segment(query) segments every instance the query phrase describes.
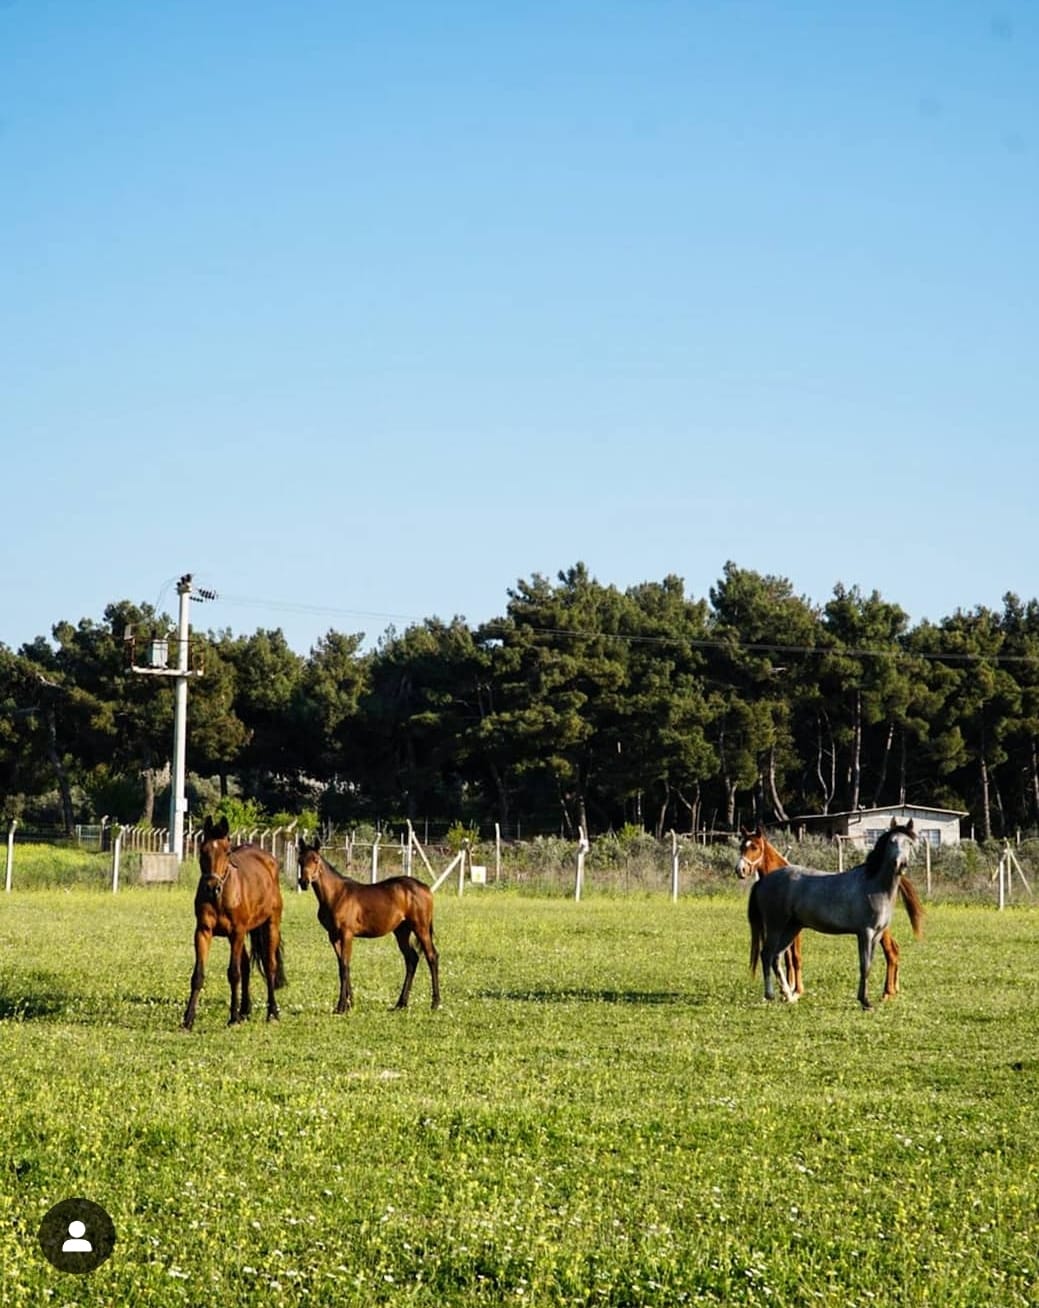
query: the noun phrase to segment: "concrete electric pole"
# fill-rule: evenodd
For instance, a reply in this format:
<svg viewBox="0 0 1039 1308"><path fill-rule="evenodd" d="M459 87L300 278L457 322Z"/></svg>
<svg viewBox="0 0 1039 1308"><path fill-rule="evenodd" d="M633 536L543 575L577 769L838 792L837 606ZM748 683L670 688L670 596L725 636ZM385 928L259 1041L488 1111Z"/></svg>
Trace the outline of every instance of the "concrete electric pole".
<svg viewBox="0 0 1039 1308"><path fill-rule="evenodd" d="M142 674L175 677L175 707L168 850L181 862L184 854L184 830L187 805L185 792L187 727L187 686L189 677L201 675L201 670L190 668L190 626L189 609L192 596L192 574L184 574L176 584L179 601L176 664L170 668L168 661L168 640L159 638L150 642L149 666L139 666L131 661L132 670ZM201 600L216 598L215 592L200 589L197 596ZM127 638L132 642L132 633L127 633Z"/></svg>

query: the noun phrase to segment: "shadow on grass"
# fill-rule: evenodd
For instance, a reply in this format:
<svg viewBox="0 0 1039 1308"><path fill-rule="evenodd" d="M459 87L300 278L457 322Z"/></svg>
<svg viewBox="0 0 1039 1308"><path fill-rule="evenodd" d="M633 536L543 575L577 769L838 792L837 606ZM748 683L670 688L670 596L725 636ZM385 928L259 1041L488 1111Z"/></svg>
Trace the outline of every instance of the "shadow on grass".
<svg viewBox="0 0 1039 1308"><path fill-rule="evenodd" d="M22 1022L46 1020L64 1012L67 1006L69 997L42 985L36 988L32 983L28 978L24 993L12 993L6 988L0 992L0 1021L15 1021Z"/></svg>
<svg viewBox="0 0 1039 1308"><path fill-rule="evenodd" d="M574 987L559 989L538 988L532 989L498 990L484 990L476 992L475 998L536 1003L596 1003L640 1006L671 1005L687 1007L701 1007L705 1001L702 997L693 995L688 992L623 990L619 989Z"/></svg>

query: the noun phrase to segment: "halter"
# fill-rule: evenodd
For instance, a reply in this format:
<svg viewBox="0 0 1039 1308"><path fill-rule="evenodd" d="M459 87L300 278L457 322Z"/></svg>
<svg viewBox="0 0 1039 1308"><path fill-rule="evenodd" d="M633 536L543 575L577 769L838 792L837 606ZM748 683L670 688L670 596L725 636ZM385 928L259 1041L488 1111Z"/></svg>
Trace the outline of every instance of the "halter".
<svg viewBox="0 0 1039 1308"><path fill-rule="evenodd" d="M765 857L765 851L763 845L756 859L752 861L741 849L740 858L740 867L746 866L751 873L758 874L758 870Z"/></svg>
<svg viewBox="0 0 1039 1308"><path fill-rule="evenodd" d="M230 873L233 870L238 871L237 866L229 856L227 863L226 869L221 877L211 877L210 880L213 887L213 896L214 900L219 900Z"/></svg>

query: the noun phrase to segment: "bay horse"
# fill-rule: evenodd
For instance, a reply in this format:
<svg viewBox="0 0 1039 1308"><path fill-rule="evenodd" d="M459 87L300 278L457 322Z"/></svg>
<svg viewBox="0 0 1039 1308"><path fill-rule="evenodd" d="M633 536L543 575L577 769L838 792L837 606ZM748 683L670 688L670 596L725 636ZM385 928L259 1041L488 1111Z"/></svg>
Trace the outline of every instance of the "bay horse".
<svg viewBox="0 0 1039 1308"><path fill-rule="evenodd" d="M796 934L806 927L828 934L855 934L858 941L860 972L858 999L864 1010L871 1007L867 992L867 981L877 940L889 924L902 875L908 864L916 841L912 819L903 827L892 821L892 827L881 835L863 864L843 873L827 873L789 865L757 880L751 888L748 904L748 918L751 934L751 972L761 957L766 1001L774 998L773 975L778 979L785 998L791 1002L797 999L778 963Z"/></svg>
<svg viewBox="0 0 1039 1308"><path fill-rule="evenodd" d="M286 985L280 929L283 906L277 862L269 853L250 843L231 847L227 818L215 824L206 816L199 850L200 876L194 903L196 926L194 938L195 959L190 994L182 1022L183 1029L192 1030L213 935L228 938L230 946L230 961L227 974L230 987L230 1026L248 1018L251 1008L249 985L250 959L245 937L250 937L253 958L267 979L267 1020L276 1020L280 1016L274 990Z"/></svg>
<svg viewBox="0 0 1039 1308"><path fill-rule="evenodd" d="M354 999L349 975L353 938L374 938L393 933L405 962L405 979L395 1007L402 1009L407 1006L419 956L411 941L412 933L417 938L429 967L432 989L432 1008L440 1007L438 952L433 941L433 893L424 882L409 876L395 876L373 883L360 883L340 874L321 854L319 840L309 847L301 837L298 844L298 873L300 889L313 886L318 904L318 920L327 933L338 961L340 988L335 1013L344 1013L351 1008Z"/></svg>
<svg viewBox="0 0 1039 1308"><path fill-rule="evenodd" d="M789 862L764 835L763 828L759 825L752 831L742 825L736 873L742 879L763 877L782 867L791 866ZM890 929L885 927L879 940L887 963L882 1001L894 998L899 992L899 973L900 949ZM899 895L909 917L914 936L919 939L922 933L923 905L912 881L905 875L899 879ZM799 996L804 993L801 936L799 931L786 954L785 961L788 981Z"/></svg>

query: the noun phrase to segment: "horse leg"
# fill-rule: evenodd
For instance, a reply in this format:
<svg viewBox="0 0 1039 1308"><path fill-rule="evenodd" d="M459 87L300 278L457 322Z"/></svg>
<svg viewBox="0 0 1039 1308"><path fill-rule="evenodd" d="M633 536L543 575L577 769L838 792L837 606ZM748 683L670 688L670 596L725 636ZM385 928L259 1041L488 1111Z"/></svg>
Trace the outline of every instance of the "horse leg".
<svg viewBox="0 0 1039 1308"><path fill-rule="evenodd" d="M421 926L415 931L430 971L432 991L432 1006L434 1010L440 1007L439 970L439 956L433 941L433 928L431 920L425 928Z"/></svg>
<svg viewBox="0 0 1039 1308"><path fill-rule="evenodd" d="M797 993L789 984L782 966L783 956L782 951L776 952L766 945L762 952L762 964L765 985L764 992L765 1001L772 1001L775 996L773 978L777 979L784 999L789 1002L797 1002Z"/></svg>
<svg viewBox="0 0 1039 1308"><path fill-rule="evenodd" d="M393 930L399 948L403 956L405 965L405 976L402 989L396 1005L399 1010L407 1006L419 956L417 950L412 946L410 939L412 928L410 922L406 919Z"/></svg>
<svg viewBox="0 0 1039 1308"><path fill-rule="evenodd" d="M881 936L880 942L885 956L886 964L886 974L884 990L881 1001L896 997L899 991L899 971L900 949L889 929L885 929Z"/></svg>
<svg viewBox="0 0 1039 1308"><path fill-rule="evenodd" d="M772 976L778 979L784 999L788 1002L797 1002L798 992L790 984L781 965L785 955L797 933L797 927L792 929L786 928L778 934L778 939L772 940L766 935L762 953L762 964L765 975L765 999L771 1001L774 997L774 989L772 985Z"/></svg>
<svg viewBox="0 0 1039 1308"><path fill-rule="evenodd" d="M860 969L860 981L858 995L858 999L863 1009L868 1010L872 1008L867 991L867 983L876 941L876 934L870 929L858 933L858 938Z"/></svg>
<svg viewBox="0 0 1039 1308"><path fill-rule="evenodd" d="M788 979L791 983L797 996L803 995L804 991L802 967L802 934L800 930L794 937L787 952L788 966Z"/></svg>
<svg viewBox="0 0 1039 1308"><path fill-rule="evenodd" d="M794 1003L799 998L798 993L788 980L784 970L780 965L784 955L777 954L773 960L773 965L774 974L779 982L783 997L787 1002Z"/></svg>
<svg viewBox="0 0 1039 1308"><path fill-rule="evenodd" d="M340 984L339 998L334 1011L339 1014L347 1012L352 1005L352 991L350 979L350 962L352 946L352 935L342 930L332 943L338 960Z"/></svg>
<svg viewBox="0 0 1039 1308"><path fill-rule="evenodd" d="M192 973L190 995L182 1021L182 1029L191 1031L196 1015L199 994L204 984L205 967L212 938L211 932L202 928L197 928L194 936L195 965Z"/></svg>
<svg viewBox="0 0 1039 1308"><path fill-rule="evenodd" d="M774 957L766 944L761 950L761 960L764 983L764 1001L770 1002L774 1000L775 994L773 978Z"/></svg>
<svg viewBox="0 0 1039 1308"><path fill-rule="evenodd" d="M280 1011L274 994L279 980L280 954L280 922L272 917L265 927L267 998L267 1021L279 1020Z"/></svg>
<svg viewBox="0 0 1039 1308"><path fill-rule="evenodd" d="M241 958L241 1001L239 1011L240 1018L244 1021L251 1015L250 981L252 960L247 946L243 941L243 946ZM259 956L256 960L259 966Z"/></svg>
<svg viewBox="0 0 1039 1308"><path fill-rule="evenodd" d="M235 1025L242 1021L244 1015L241 1010L239 1002L239 987L242 975L242 960L245 949L245 937L244 932L236 931L229 936L230 956L227 974L230 991L230 1008L229 1025Z"/></svg>
<svg viewBox="0 0 1039 1308"><path fill-rule="evenodd" d="M774 949L767 939L761 951L761 958L764 981L764 1000L771 1002L775 996L774 979L778 979L784 999L789 1000L796 997L789 985L781 965L783 961L783 950Z"/></svg>

